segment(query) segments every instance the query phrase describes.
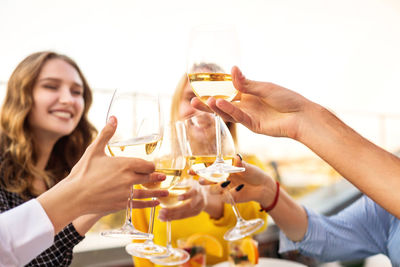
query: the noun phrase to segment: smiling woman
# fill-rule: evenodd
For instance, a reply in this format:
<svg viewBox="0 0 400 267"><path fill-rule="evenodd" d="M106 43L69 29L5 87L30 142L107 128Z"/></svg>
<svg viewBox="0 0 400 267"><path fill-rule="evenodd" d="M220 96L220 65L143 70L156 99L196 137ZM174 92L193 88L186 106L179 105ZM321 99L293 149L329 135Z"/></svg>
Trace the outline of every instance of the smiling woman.
<svg viewBox="0 0 400 267"><path fill-rule="evenodd" d="M87 118L87 114L92 101L92 94L84 76L75 62L69 57L52 52L39 52L31 55L26 58L16 67L9 80L0 118L1 127L0 134L0 213L13 208L28 200L38 196L66 177L95 136L96 131ZM72 248L81 241L84 235L89 229L103 214L81 216L56 235L54 244L48 249L27 265L30 266L37 265L44 266L68 266L72 259Z"/></svg>

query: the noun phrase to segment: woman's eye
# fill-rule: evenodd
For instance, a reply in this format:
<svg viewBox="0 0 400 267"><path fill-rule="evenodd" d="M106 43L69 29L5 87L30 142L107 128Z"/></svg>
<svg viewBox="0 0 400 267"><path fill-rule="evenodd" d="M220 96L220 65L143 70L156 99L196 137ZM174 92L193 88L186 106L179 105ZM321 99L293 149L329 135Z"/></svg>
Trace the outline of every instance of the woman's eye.
<svg viewBox="0 0 400 267"><path fill-rule="evenodd" d="M44 88L53 89L57 89L57 86L55 85L43 85Z"/></svg>
<svg viewBox="0 0 400 267"><path fill-rule="evenodd" d="M83 95L83 91L79 90L73 90L72 93L73 95L77 95L78 96Z"/></svg>

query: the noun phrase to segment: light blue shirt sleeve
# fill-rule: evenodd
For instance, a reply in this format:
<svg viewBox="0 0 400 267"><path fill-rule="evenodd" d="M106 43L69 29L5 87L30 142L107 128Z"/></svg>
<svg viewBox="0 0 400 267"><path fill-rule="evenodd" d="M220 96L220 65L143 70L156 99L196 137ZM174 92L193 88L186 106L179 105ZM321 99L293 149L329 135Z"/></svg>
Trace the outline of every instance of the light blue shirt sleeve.
<svg viewBox="0 0 400 267"><path fill-rule="evenodd" d="M386 243L388 238L390 223L389 214L386 212L370 199L364 196L350 206L336 215L329 217L318 214L309 209L305 208L308 216L308 228L303 240L297 242L293 242L286 237L281 231L280 236L280 253L293 250L299 250L302 254L310 256L322 261L347 260L362 259L369 256L381 253L388 255Z"/></svg>

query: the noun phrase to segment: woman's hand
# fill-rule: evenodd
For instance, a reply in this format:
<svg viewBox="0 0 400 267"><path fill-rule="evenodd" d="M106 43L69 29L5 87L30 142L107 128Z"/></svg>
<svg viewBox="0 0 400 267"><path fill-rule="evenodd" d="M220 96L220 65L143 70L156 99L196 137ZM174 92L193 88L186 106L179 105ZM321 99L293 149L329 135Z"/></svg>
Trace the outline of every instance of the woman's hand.
<svg viewBox="0 0 400 267"><path fill-rule="evenodd" d="M179 196L178 200L184 202L178 206L170 207L165 207L160 210L159 215L159 219L163 221L168 221L182 219L198 215L205 208L206 202L204 195L203 189L199 185L197 181L194 180L190 182L191 188L185 193Z"/></svg>
<svg viewBox="0 0 400 267"><path fill-rule="evenodd" d="M168 190L152 189L133 189L133 193L132 208L144 208L153 207L159 205L160 202L157 200L138 200L141 199L146 199L151 198L164 197L168 196ZM151 175L156 175L156 173L155 173Z"/></svg>
<svg viewBox="0 0 400 267"><path fill-rule="evenodd" d="M236 203L240 203L252 201L256 201L264 206L268 206L273 200L276 190L276 185L275 181L262 170L259 168L242 160L240 156L236 156L234 159L234 166L242 167L246 168L244 172L236 173L231 174L226 182L211 185L210 193L214 195L221 195L222 200L227 203L231 204L231 200L229 196L223 192L229 190L233 199Z"/></svg>
<svg viewBox="0 0 400 267"><path fill-rule="evenodd" d="M261 205L265 207L272 203L275 195L276 189L276 183L266 172L259 168L242 160L238 155L234 159L234 165L240 167L245 167L245 172L235 173L231 174L228 179L231 183L230 187L230 192L235 202L240 203L242 202L255 201L259 202Z"/></svg>

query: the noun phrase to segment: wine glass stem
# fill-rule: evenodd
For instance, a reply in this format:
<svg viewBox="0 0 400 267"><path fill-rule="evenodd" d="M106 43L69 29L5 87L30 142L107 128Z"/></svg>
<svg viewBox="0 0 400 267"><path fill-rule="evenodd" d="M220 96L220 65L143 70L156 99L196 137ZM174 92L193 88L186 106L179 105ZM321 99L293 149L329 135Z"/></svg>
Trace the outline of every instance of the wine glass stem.
<svg viewBox="0 0 400 267"><path fill-rule="evenodd" d="M167 239L167 244L166 246L169 251L172 247L171 242L172 242L171 239L171 221L167 221L166 223Z"/></svg>
<svg viewBox="0 0 400 267"><path fill-rule="evenodd" d="M222 155L221 135L220 122L219 117L215 112L214 114L215 125L216 135L216 140L217 156L215 162L219 163L223 163L224 161Z"/></svg>
<svg viewBox="0 0 400 267"><path fill-rule="evenodd" d="M149 234L153 234L154 223L155 211L155 207L153 207L151 208L150 217L150 222L148 232Z"/></svg>
<svg viewBox="0 0 400 267"><path fill-rule="evenodd" d="M130 196L128 200L126 211L126 217L125 224L130 224L130 225L134 224L132 222L132 206L133 192L133 188L131 188L130 191Z"/></svg>
<svg viewBox="0 0 400 267"><path fill-rule="evenodd" d="M243 220L242 216L241 216L239 211L234 200L233 199L233 198L229 191L225 190L225 193L227 197L228 198L230 203L231 203L233 211L236 217L238 222L244 221Z"/></svg>

